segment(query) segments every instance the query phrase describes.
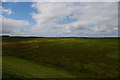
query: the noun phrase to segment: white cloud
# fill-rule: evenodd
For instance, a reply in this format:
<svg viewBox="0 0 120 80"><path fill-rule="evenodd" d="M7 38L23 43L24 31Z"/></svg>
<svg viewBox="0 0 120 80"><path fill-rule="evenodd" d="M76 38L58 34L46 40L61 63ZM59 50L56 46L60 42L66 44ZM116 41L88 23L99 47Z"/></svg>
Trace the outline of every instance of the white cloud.
<svg viewBox="0 0 120 80"><path fill-rule="evenodd" d="M2 22L0 22L2 25L2 30L3 34L18 35L29 35L48 36L117 36L118 34L118 3L108 2L101 2L103 3L95 2L80 2L82 3L76 2L70 2L72 3L66 2L58 2L60 3L54 2L47 2L43 3L34 3L31 7L36 9L38 11L34 13L31 13L32 18L35 20L36 24L32 26L32 28L27 29L23 31L22 29L21 31L21 27L30 25L31 24L27 21L23 20L19 20L11 19L5 17L1 17L3 18ZM6 14L10 14L14 13L9 9L5 9L1 11L8 13ZM68 20L68 19L74 20L76 21L64 23ZM89 27L89 25L95 25L95 27ZM1 8L2 10L2 7Z"/></svg>
<svg viewBox="0 0 120 80"><path fill-rule="evenodd" d="M11 9L5 9L4 7L0 6L0 13L5 13L9 15L14 13L13 12Z"/></svg>
<svg viewBox="0 0 120 80"><path fill-rule="evenodd" d="M3 12L8 14L9 15L13 13L11 9L4 9Z"/></svg>
<svg viewBox="0 0 120 80"><path fill-rule="evenodd" d="M5 34L13 35L20 34L24 34L24 33L21 29L21 27L25 26L29 26L31 24L27 21L23 20L19 20L11 19L4 17L2 17L2 22L0 22L2 25L2 33Z"/></svg>
<svg viewBox="0 0 120 80"><path fill-rule="evenodd" d="M118 2L120 0L0 0L0 1L7 2Z"/></svg>
<svg viewBox="0 0 120 80"><path fill-rule="evenodd" d="M118 18L118 3L108 2L99 3L93 2L83 3L85 2L79 3L64 3L60 2L62 3L57 3L53 2L55 3L35 3L31 6L34 8L39 12L35 13L32 13L32 16L36 23L30 30L30 32L33 32L37 34L37 35L44 36L117 36ZM73 19L77 20L77 21L65 24L59 24L60 21L64 20L65 17L69 17L69 19ZM87 27L92 24L97 26L93 28Z"/></svg>

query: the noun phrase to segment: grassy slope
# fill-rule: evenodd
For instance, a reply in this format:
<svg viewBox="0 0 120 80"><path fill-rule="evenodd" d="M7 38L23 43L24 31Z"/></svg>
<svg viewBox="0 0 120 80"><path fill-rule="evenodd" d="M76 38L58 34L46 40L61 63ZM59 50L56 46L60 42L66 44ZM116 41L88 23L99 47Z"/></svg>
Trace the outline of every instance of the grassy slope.
<svg viewBox="0 0 120 80"><path fill-rule="evenodd" d="M63 70L61 70L51 67L40 65L35 64L28 61L12 57L3 57L3 78L47 78L45 77L50 78L74 78L74 76L67 72Z"/></svg>
<svg viewBox="0 0 120 80"><path fill-rule="evenodd" d="M73 74L76 74L76 76L84 78L94 78L98 77L103 78L110 77L108 78L117 77L118 75L118 52L117 54L118 48L118 40L116 39L84 39L66 38L6 38L8 39L3 39L3 55L6 56L12 56L28 60L38 64L42 64L54 66L54 67L62 69L69 71Z"/></svg>

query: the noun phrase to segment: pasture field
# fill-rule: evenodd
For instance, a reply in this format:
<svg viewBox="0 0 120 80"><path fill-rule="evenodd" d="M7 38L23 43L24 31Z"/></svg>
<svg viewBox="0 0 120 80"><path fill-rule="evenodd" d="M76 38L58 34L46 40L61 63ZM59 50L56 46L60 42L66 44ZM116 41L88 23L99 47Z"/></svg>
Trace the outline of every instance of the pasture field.
<svg viewBox="0 0 120 80"><path fill-rule="evenodd" d="M95 38L86 39L82 38L26 38L20 37L22 38L14 37L3 37L2 45L3 65L3 78L12 78L16 77L21 78L25 77L26 78L116 78L119 76L118 67L118 38L103 38L99 39Z"/></svg>

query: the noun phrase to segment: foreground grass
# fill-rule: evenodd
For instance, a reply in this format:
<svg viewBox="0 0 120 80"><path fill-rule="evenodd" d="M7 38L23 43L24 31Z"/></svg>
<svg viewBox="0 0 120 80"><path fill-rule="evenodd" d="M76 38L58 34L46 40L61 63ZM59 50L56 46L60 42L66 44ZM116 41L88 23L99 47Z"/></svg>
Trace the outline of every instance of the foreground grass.
<svg viewBox="0 0 120 80"><path fill-rule="evenodd" d="M69 72L62 70L57 69L52 67L40 65L35 64L28 61L12 57L3 57L3 78L73 78L76 76L71 75Z"/></svg>
<svg viewBox="0 0 120 80"><path fill-rule="evenodd" d="M89 39L71 38L3 38L3 56L10 56L19 58L27 60L39 65L41 63L48 66L52 66L63 70L68 71L80 78L114 78L118 77L118 39Z"/></svg>

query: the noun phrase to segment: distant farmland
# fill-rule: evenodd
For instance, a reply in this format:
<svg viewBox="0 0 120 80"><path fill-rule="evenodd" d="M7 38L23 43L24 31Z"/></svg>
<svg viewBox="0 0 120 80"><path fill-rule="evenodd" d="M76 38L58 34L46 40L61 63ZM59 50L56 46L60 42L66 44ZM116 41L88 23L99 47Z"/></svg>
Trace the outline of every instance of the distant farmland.
<svg viewBox="0 0 120 80"><path fill-rule="evenodd" d="M118 39L116 38L102 38L97 39L93 38L94 39L70 38L22 38L16 37L18 38L11 37L13 38L7 37L3 37L2 47L3 59L3 78L117 78L119 73L118 72Z"/></svg>

